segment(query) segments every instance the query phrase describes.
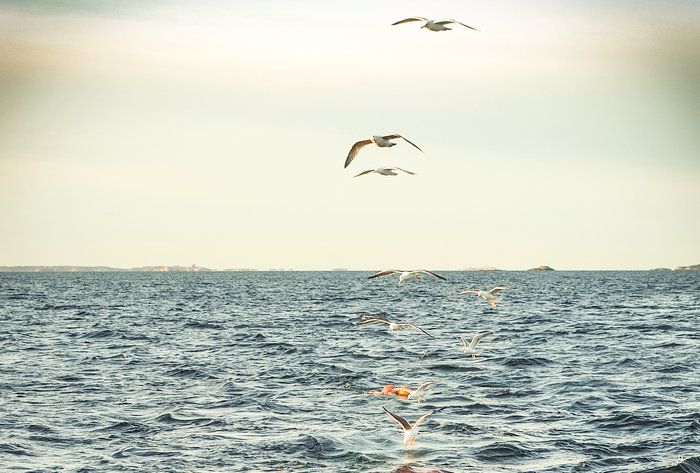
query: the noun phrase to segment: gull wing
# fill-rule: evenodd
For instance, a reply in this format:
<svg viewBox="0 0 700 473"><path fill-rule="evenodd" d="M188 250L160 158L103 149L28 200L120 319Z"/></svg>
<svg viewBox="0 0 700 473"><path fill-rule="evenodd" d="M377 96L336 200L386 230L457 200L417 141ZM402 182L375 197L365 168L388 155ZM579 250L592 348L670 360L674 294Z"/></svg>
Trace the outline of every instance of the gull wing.
<svg viewBox="0 0 700 473"><path fill-rule="evenodd" d="M473 294L478 294L479 291L477 290L465 290L457 292L458 295L470 293Z"/></svg>
<svg viewBox="0 0 700 473"><path fill-rule="evenodd" d="M494 295L508 288L504 286L498 286L488 291L490 294Z"/></svg>
<svg viewBox="0 0 700 473"><path fill-rule="evenodd" d="M428 21L426 18L420 17L410 17L405 19L392 23L392 26L401 24L409 22L419 21L423 21L427 22Z"/></svg>
<svg viewBox="0 0 700 473"><path fill-rule="evenodd" d="M357 177L371 173L373 173L376 171L373 169L369 169L371 170L364 171L354 176L355 177Z"/></svg>
<svg viewBox="0 0 700 473"><path fill-rule="evenodd" d="M383 410L396 422L397 422L404 432L405 431L409 431L411 430L411 426L408 421L407 421L402 417L389 411L383 406L382 405Z"/></svg>
<svg viewBox="0 0 700 473"><path fill-rule="evenodd" d="M382 136L383 139L388 140L401 138L413 146L420 151L423 152L423 150L414 143L402 136L398 134L392 134L390 135Z"/></svg>
<svg viewBox="0 0 700 473"><path fill-rule="evenodd" d="M415 421L412 427L413 433L415 435L420 424L422 424L425 420L429 416L435 412L433 411L432 411L425 414L419 418Z"/></svg>
<svg viewBox="0 0 700 473"><path fill-rule="evenodd" d="M372 142L371 140L362 140L357 142L352 146L346 159L344 167L346 168L352 161L358 153L362 147L366 146Z"/></svg>
<svg viewBox="0 0 700 473"><path fill-rule="evenodd" d="M446 278L435 273L427 270L418 270L418 272L422 272L433 276L443 280L446 280Z"/></svg>
<svg viewBox="0 0 700 473"><path fill-rule="evenodd" d="M403 271L395 270L382 270L368 277L368 279L376 278L398 273L402 272Z"/></svg>
<svg viewBox="0 0 700 473"><path fill-rule="evenodd" d="M411 175L415 175L415 173L401 168L396 167L398 168L392 168L398 170L399 170L403 172Z"/></svg>
<svg viewBox="0 0 700 473"><path fill-rule="evenodd" d="M417 396L418 394L422 394L423 391L428 387L433 384L435 383L431 381L428 381L419 386L416 390L412 391L407 398L407 399L411 399L414 395Z"/></svg>
<svg viewBox="0 0 700 473"><path fill-rule="evenodd" d="M434 22L434 24L439 25L443 25L455 23L476 31L480 31L479 30L456 20L443 20L438 22Z"/></svg>
<svg viewBox="0 0 700 473"><path fill-rule="evenodd" d="M433 336L426 331L420 327L412 323L404 322L397 324L404 327L411 327L416 329L419 330L432 338L434 338L434 336Z"/></svg>
<svg viewBox="0 0 700 473"><path fill-rule="evenodd" d="M469 348L468 347L468 344L466 340L463 336L460 335L459 337L461 340L465 349Z"/></svg>
<svg viewBox="0 0 700 473"><path fill-rule="evenodd" d="M481 332L474 335L468 348L475 349L478 343L484 338L493 334L493 332Z"/></svg>

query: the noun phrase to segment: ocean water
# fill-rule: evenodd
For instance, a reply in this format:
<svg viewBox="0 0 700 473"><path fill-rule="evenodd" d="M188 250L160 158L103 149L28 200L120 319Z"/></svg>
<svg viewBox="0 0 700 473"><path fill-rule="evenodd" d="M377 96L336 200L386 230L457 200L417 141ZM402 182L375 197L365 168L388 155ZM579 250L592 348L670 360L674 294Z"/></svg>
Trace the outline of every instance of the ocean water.
<svg viewBox="0 0 700 473"><path fill-rule="evenodd" d="M432 278L396 285L396 279L367 280L363 272L244 272L236 273L0 273L0 471L141 472L300 471L425 472L700 472L700 272L446 272L447 282ZM416 386L429 379L435 382L422 403L366 394L387 384ZM411 451L402 449L400 428L382 411L382 405L411 421L432 410ZM390 333L381 325L358 326L362 313L418 323L435 337L414 331ZM489 288L497 284L509 285L495 310L474 297L453 295L458 289ZM483 329L495 332L481 342L476 360L461 353L458 335L470 336Z"/></svg>

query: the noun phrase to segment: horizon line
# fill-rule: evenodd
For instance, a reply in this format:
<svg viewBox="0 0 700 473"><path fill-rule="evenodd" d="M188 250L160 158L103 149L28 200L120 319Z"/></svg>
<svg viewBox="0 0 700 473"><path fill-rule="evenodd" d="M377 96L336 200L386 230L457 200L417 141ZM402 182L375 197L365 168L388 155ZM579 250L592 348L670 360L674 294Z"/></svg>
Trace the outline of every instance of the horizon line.
<svg viewBox="0 0 700 473"><path fill-rule="evenodd" d="M378 269L354 269L341 267L304 269L280 267L262 268L210 268L194 264L190 265L148 265L129 267L115 267L104 265L0 265L0 272L132 272L376 272ZM652 268L563 268L559 269L546 265L542 265L530 268L499 268L491 266L455 268L449 269L432 269L436 271L451 272L495 272L506 271L510 272L527 271L539 272L566 271L675 271L700 270L700 264L691 264L678 266L674 268L661 266Z"/></svg>

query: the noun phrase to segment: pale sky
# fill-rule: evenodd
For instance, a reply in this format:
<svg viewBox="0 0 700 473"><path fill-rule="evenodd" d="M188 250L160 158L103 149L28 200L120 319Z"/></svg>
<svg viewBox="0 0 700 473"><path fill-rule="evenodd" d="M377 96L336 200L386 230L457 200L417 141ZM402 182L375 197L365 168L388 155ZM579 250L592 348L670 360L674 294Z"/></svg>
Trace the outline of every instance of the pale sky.
<svg viewBox="0 0 700 473"><path fill-rule="evenodd" d="M0 265L199 265L213 268L378 269L387 267L449 269L486 266L517 270L544 264L560 269L643 269L700 263L700 3L688 1L445 1L213 0L116 2L0 0ZM391 149L365 148L347 170L342 167L351 144L372 135L400 132L424 149L425 155L403 142ZM478 33L459 26L444 34L421 30L418 23L390 26L396 20L414 15L458 19L479 29ZM416 176L351 176L382 164L416 171Z"/></svg>

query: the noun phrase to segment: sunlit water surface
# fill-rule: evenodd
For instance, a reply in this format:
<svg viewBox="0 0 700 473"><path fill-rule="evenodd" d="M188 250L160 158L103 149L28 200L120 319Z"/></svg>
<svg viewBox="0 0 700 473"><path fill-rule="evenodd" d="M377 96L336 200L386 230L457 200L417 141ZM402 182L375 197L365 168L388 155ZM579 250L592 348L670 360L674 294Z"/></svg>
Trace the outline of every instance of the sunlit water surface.
<svg viewBox="0 0 700 473"><path fill-rule="evenodd" d="M559 472L687 472L700 470L700 272L447 272L445 282L433 278L397 285L395 279L366 280L367 272L236 272L232 273L0 273L0 471L208 471L330 471ZM435 411L418 433L415 449L404 451L400 429L382 412L382 405L412 421L424 413ZM429 379L436 382L421 403L366 393L389 383L416 386ZM412 331L388 333L385 326L356 324L365 312L420 324L436 338ZM453 295L459 289L492 287L497 284L509 285L495 310L474 297ZM470 336L481 329L495 332L481 342L476 360L461 354L458 335Z"/></svg>

